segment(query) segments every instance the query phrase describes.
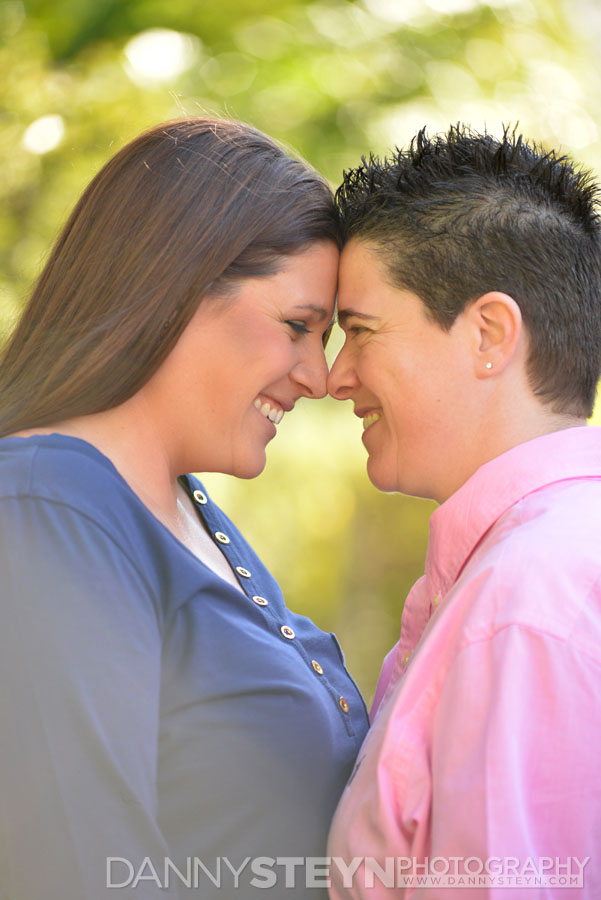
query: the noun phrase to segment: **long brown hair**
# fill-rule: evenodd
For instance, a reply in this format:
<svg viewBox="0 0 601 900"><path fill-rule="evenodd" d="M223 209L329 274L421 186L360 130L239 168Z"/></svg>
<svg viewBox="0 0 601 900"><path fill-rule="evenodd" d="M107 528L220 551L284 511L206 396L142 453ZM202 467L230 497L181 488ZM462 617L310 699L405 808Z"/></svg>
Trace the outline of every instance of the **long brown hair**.
<svg viewBox="0 0 601 900"><path fill-rule="evenodd" d="M0 361L0 435L114 407L129 398L149 379L172 348L206 293L218 291L237 279L276 272L280 259L320 240L339 242L337 221L330 189L324 179L300 160L292 158L266 135L237 121L189 118L156 126L129 143L104 166L82 195L58 240Z"/></svg>

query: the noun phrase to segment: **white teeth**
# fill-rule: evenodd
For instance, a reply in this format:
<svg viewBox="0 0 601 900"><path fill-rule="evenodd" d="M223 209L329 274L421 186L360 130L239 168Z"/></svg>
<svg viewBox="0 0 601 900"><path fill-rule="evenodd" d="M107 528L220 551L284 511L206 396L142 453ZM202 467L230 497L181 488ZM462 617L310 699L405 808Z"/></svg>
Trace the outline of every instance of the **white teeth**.
<svg viewBox="0 0 601 900"><path fill-rule="evenodd" d="M273 423L277 425L281 422L284 415L284 411L278 407L273 407L267 402L262 403L260 399L256 398L253 404L258 411L265 417L269 419Z"/></svg>
<svg viewBox="0 0 601 900"><path fill-rule="evenodd" d="M363 430L367 430L367 429L381 418L380 413L376 412L371 412L363 418Z"/></svg>

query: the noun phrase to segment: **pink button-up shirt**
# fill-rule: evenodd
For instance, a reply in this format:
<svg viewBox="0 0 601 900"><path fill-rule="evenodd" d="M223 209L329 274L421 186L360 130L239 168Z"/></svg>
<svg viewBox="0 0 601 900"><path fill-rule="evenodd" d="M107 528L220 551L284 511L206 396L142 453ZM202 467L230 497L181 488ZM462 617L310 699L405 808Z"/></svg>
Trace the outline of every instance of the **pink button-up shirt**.
<svg viewBox="0 0 601 900"><path fill-rule="evenodd" d="M556 432L519 445L483 466L432 515L425 574L413 587L404 606L400 642L385 661L372 712L373 723L334 819L329 846L333 898L470 898L557 897L564 878L582 876L584 889L568 895L601 899L601 428L583 427ZM445 874L449 890L400 878L412 872L417 876ZM526 881L544 874L548 881Z"/></svg>

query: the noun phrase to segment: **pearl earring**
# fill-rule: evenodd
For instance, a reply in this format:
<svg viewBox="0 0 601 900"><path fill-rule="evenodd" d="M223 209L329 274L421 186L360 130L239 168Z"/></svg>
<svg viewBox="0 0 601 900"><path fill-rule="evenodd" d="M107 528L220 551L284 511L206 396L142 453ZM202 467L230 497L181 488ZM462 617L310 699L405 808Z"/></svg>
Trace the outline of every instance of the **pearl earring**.
<svg viewBox="0 0 601 900"><path fill-rule="evenodd" d="M491 363L490 361L486 363L485 367L490 370L491 368L492 370L492 361Z"/></svg>

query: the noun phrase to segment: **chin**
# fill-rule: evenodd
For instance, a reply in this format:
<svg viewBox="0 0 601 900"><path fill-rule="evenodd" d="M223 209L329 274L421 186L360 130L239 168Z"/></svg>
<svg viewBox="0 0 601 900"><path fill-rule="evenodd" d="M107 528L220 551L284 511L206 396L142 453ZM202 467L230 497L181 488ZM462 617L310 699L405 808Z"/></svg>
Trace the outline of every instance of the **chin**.
<svg viewBox="0 0 601 900"><path fill-rule="evenodd" d="M264 452L260 457L238 461L232 466L232 470L228 473L236 477L247 480L255 478L262 473L266 465L266 456Z"/></svg>
<svg viewBox="0 0 601 900"><path fill-rule="evenodd" d="M401 489L398 483L398 479L395 471L390 471L385 467L376 463L370 455L367 464L367 473L370 481L377 489L383 492L399 492Z"/></svg>

